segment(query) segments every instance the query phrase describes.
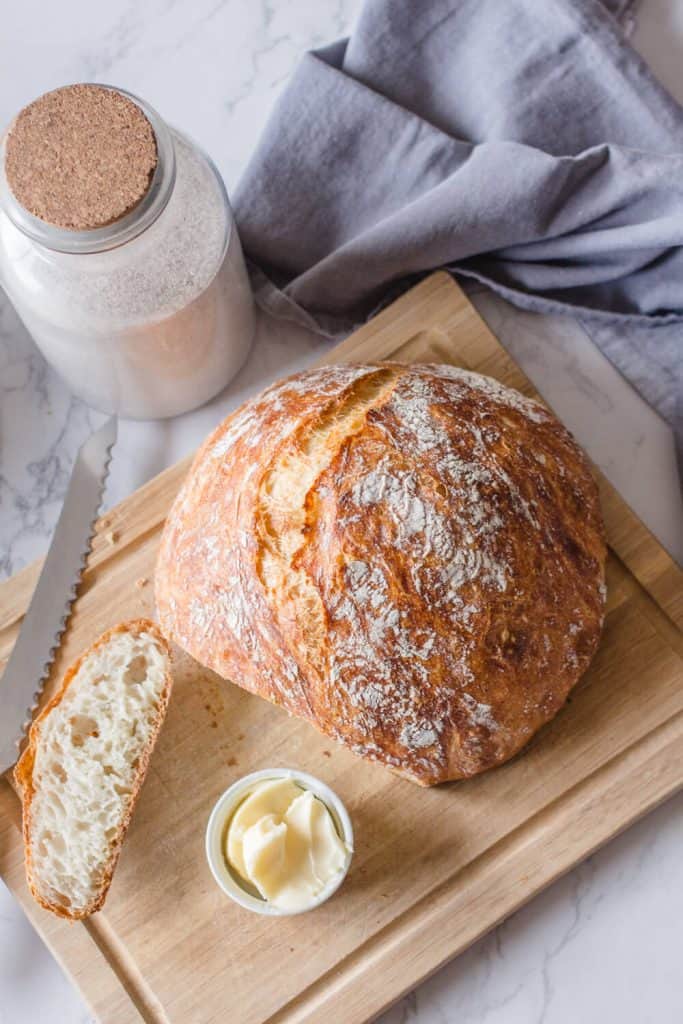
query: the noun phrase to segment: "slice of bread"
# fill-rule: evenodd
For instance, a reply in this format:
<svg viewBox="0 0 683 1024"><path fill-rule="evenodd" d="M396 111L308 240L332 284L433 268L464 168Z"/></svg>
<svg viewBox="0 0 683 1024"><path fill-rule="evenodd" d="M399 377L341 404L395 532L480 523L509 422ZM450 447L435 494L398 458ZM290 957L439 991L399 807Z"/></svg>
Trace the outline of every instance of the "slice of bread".
<svg viewBox="0 0 683 1024"><path fill-rule="evenodd" d="M170 652L166 642L152 621L142 619L120 624L104 634L67 670L60 690L31 725L28 744L15 769L15 779L22 789L24 842L28 885L37 902L57 915L74 920L88 916L102 907L166 709L171 691Z"/></svg>

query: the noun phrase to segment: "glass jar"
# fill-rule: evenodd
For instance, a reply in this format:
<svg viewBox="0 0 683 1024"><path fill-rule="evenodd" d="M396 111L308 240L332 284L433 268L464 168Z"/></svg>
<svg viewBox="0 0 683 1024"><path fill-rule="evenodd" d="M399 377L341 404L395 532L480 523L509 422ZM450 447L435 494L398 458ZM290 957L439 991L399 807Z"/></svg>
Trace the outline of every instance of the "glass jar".
<svg viewBox="0 0 683 1024"><path fill-rule="evenodd" d="M151 124L156 140L157 162L147 192L132 210L113 223L90 230L69 230L40 220L18 202L8 184L5 169L5 137L0 154L0 283L45 357L74 392L95 408L125 417L145 419L169 417L197 407L216 395L243 365L255 331L253 301L237 232L222 179L210 159L182 134L168 127L151 107L122 90L115 90L137 105Z"/></svg>

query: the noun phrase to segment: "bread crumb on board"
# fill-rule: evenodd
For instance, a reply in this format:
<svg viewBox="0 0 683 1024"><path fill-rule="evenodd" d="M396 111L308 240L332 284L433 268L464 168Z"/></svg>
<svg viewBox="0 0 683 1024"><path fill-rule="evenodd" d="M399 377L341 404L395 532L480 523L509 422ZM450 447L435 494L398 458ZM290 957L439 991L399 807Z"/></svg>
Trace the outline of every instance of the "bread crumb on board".
<svg viewBox="0 0 683 1024"><path fill-rule="evenodd" d="M136 588L141 589L148 585L149 581L148 577L141 576L137 579L135 583Z"/></svg>

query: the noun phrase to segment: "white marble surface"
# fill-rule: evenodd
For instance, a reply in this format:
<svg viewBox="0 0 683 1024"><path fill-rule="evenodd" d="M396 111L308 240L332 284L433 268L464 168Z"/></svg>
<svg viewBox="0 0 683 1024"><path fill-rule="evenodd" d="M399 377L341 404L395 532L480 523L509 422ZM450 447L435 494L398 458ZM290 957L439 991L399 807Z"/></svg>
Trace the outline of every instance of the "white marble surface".
<svg viewBox="0 0 683 1024"><path fill-rule="evenodd" d="M683 1021L680 953L683 912L683 794L668 803L559 882L388 1012L383 1024L451 1022L497 1024L588 1024L617 1019L627 1024ZM214 157L230 188L238 178L276 95L302 49L333 39L349 26L359 0L145 0L111 0L108 5L72 0L50 6L35 0L9 0L3 5L0 38L0 126L38 93L69 81L88 79L119 84L147 98L166 118L194 136ZM522 314L483 292L475 300L495 331L605 472L672 553L683 561L683 509L675 480L673 444L669 429L624 383L583 334L565 320ZM4 298L0 297L0 574L12 573L45 550L78 445L100 418L71 397L42 360ZM123 424L106 497L111 504L193 448L223 413L272 377L308 363L320 350L319 340L262 319L254 352L245 370L227 391L203 410L164 424ZM91 1017L0 882L0 1024L83 1024ZM679 100L683 101L683 0L642 0L635 42Z"/></svg>

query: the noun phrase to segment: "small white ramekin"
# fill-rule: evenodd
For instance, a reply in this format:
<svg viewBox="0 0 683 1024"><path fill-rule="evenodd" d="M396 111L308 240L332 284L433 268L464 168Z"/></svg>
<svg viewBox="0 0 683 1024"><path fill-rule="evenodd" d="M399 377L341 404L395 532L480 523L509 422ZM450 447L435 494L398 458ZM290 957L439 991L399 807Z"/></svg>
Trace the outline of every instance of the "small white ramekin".
<svg viewBox="0 0 683 1024"><path fill-rule="evenodd" d="M319 906L331 897L341 885L347 875L353 854L353 829L347 810L337 795L324 783L310 774L292 769L263 769L246 775L228 788L217 801L211 813L207 826L205 844L207 860L214 879L223 892L241 906L255 913L272 916L290 916L306 912ZM348 850L343 870L336 875L311 903L298 910L288 910L280 908L248 890L227 864L224 851L227 825L238 806L258 783L265 780L287 778L305 789L312 791L325 805L331 813L338 831Z"/></svg>

